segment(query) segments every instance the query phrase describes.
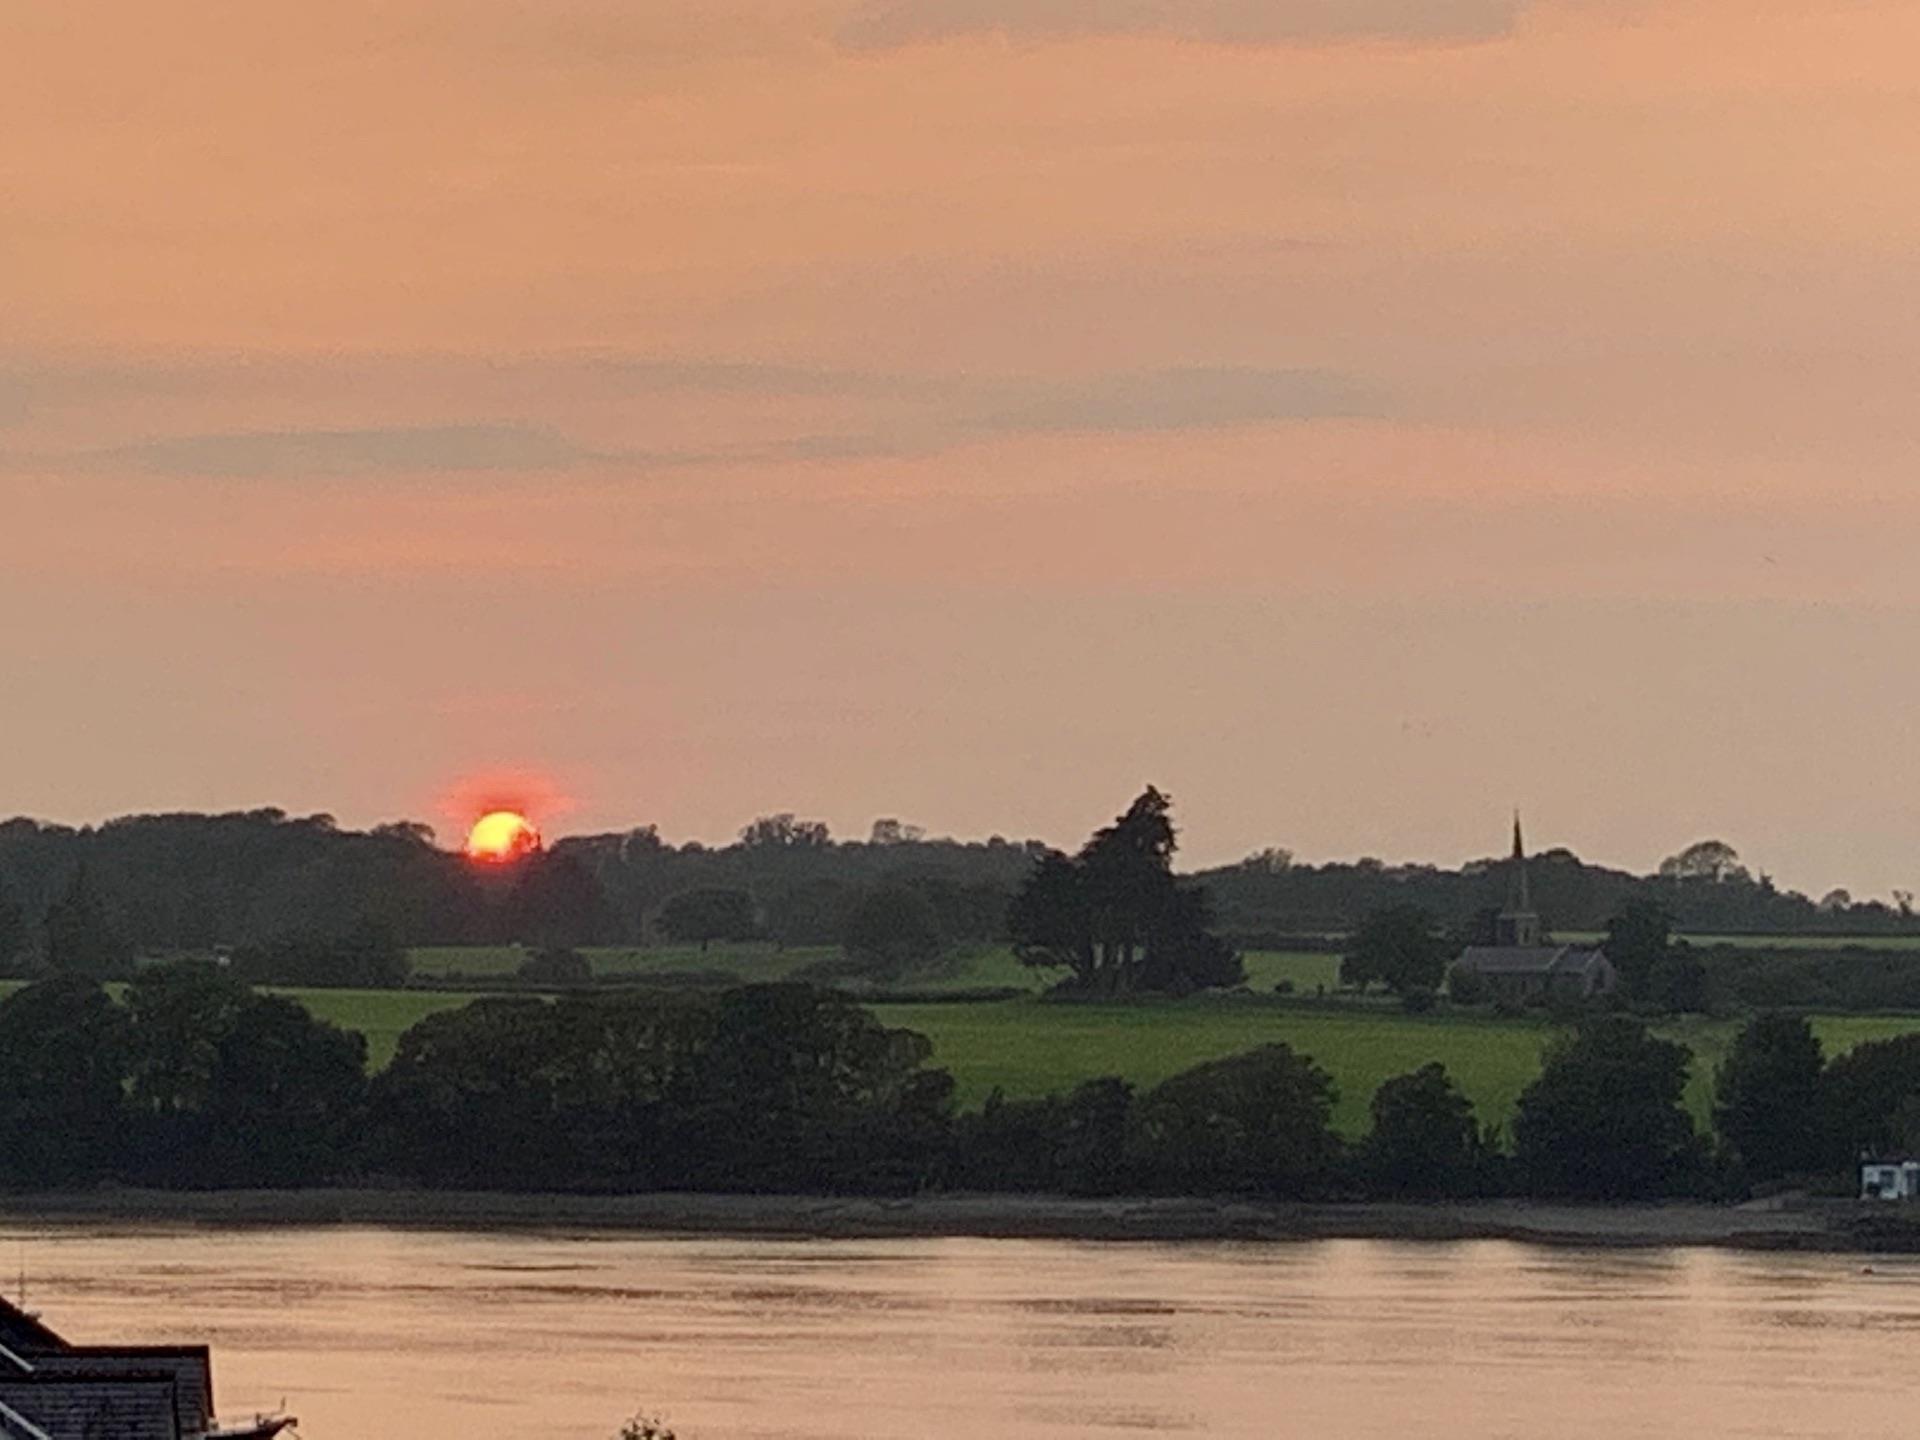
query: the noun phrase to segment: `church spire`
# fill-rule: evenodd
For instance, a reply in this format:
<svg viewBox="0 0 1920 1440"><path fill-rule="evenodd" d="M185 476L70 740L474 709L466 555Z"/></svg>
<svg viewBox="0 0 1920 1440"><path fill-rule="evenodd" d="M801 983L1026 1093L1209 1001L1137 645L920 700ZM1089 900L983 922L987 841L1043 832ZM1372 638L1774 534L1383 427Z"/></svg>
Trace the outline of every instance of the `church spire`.
<svg viewBox="0 0 1920 1440"><path fill-rule="evenodd" d="M1498 918L1496 926L1498 943L1503 946L1532 947L1542 943L1542 930L1539 918L1532 905L1520 815L1516 808L1514 817L1512 854L1510 864L1508 904Z"/></svg>
<svg viewBox="0 0 1920 1440"><path fill-rule="evenodd" d="M1513 827L1512 870L1510 881L1509 910L1515 913L1527 913L1532 911L1520 812L1515 808Z"/></svg>

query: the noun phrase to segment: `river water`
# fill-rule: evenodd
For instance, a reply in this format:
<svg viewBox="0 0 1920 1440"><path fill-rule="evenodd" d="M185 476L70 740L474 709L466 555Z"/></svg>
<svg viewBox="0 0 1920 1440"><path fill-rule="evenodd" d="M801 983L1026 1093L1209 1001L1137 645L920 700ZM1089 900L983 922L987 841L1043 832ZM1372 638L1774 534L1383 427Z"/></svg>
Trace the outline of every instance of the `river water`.
<svg viewBox="0 0 1920 1440"><path fill-rule="evenodd" d="M24 1262L31 1306L75 1340L210 1341L221 1412L229 1418L286 1399L308 1440L605 1438L636 1409L663 1414L685 1440L902 1437L1297 1436L1328 1440L1566 1440L1570 1437L1851 1437L1913 1434L1920 1405L1920 1262L1722 1252L1545 1250L1504 1243L1093 1244L945 1239L863 1242L344 1229L13 1228L0 1229L5 1292Z"/></svg>

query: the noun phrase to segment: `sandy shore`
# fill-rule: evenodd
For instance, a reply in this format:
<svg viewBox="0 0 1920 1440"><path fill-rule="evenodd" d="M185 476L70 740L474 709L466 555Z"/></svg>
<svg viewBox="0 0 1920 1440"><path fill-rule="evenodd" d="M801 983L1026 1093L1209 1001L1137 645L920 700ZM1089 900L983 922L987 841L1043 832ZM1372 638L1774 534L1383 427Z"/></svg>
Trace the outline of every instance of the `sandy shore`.
<svg viewBox="0 0 1920 1440"><path fill-rule="evenodd" d="M213 1225L372 1225L417 1228L568 1228L676 1235L724 1235L850 1239L954 1236L1105 1241L1384 1239L1419 1241L1502 1239L1541 1244L1595 1246L1701 1246L1812 1250L1920 1250L1920 1223L1840 1202L1578 1206L1502 1200L1437 1204L1276 1204L1228 1200L1136 1199L1083 1200L1032 1196L946 1195L906 1199L658 1194L623 1196L538 1195L377 1189L351 1190L180 1192L111 1189L76 1193L0 1196L0 1225L119 1223Z"/></svg>

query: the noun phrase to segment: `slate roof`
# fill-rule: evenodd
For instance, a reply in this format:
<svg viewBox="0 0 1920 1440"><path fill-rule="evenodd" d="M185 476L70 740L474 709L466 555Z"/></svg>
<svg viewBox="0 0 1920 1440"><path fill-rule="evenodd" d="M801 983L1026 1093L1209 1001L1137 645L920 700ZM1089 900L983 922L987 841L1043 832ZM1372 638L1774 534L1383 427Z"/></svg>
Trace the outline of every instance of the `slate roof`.
<svg viewBox="0 0 1920 1440"><path fill-rule="evenodd" d="M73 1347L59 1354L32 1358L36 1376L56 1379L70 1375L111 1376L163 1374L173 1378L177 1421L181 1435L200 1435L210 1427L213 1413L210 1350L203 1346L122 1346Z"/></svg>
<svg viewBox="0 0 1920 1440"><path fill-rule="evenodd" d="M1535 975L1551 977L1585 974L1605 959L1602 951L1594 948L1565 945L1537 946L1473 946L1464 950L1456 963L1469 970L1486 975Z"/></svg>
<svg viewBox="0 0 1920 1440"><path fill-rule="evenodd" d="M77 1373L61 1377L9 1377L0 1379L0 1406L42 1431L51 1440L181 1440L173 1376L154 1372L146 1375Z"/></svg>
<svg viewBox="0 0 1920 1440"><path fill-rule="evenodd" d="M0 1299L0 1345L19 1355L27 1356L65 1349L67 1344L62 1338L35 1318L4 1299Z"/></svg>
<svg viewBox="0 0 1920 1440"><path fill-rule="evenodd" d="M0 1402L0 1440L52 1440L49 1435L28 1419Z"/></svg>

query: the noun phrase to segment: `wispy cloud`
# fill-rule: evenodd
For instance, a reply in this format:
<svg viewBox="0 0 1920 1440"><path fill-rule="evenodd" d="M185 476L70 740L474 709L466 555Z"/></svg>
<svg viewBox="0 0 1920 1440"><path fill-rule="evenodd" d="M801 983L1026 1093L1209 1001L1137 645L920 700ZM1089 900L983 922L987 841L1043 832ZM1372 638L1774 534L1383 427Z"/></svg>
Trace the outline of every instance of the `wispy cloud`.
<svg viewBox="0 0 1920 1440"><path fill-rule="evenodd" d="M249 477L276 478L359 476L403 471L546 470L570 467L593 457L558 434L541 428L509 424L473 424L448 426L318 430L310 429L186 435L137 443L99 454L100 459L120 459L135 467L159 473L214 478Z"/></svg>
<svg viewBox="0 0 1920 1440"><path fill-rule="evenodd" d="M1349 375L1322 369L1269 369L1249 367L1192 367L1095 376L1075 383L1048 386L1023 404L978 417L973 423L979 429L1021 433L1091 431L1111 433L1202 430L1311 419L1379 415L1387 406L1380 389Z"/></svg>
<svg viewBox="0 0 1920 1440"><path fill-rule="evenodd" d="M998 437L1079 433L1117 435L1209 431L1316 420L1384 416L1396 409L1390 393L1371 381L1331 370L1218 366L1173 368L1099 374L1068 381L1015 377L928 378L915 382L915 394L938 392L943 403L921 409L913 422L834 434L811 434L680 460L802 462L930 454Z"/></svg>
<svg viewBox="0 0 1920 1440"><path fill-rule="evenodd" d="M1418 43L1453 43L1491 39L1510 32L1529 0L869 0L843 23L837 38L849 48L888 48L973 34L996 33L1016 38L1041 39L1144 33L1221 44L1319 44L1371 39Z"/></svg>
<svg viewBox="0 0 1920 1440"><path fill-rule="evenodd" d="M1003 437L1073 433L1118 435L1200 431L1393 413L1395 399L1374 381L1330 369L1214 365L1104 372L1064 378L1012 374L895 372L738 361L605 357L502 361L513 377L503 391L467 393L469 418L459 423L366 426L348 423L375 392L461 394L461 373L448 374L437 359L373 361L381 384L350 375L333 401L332 423L237 431L182 429L105 445L14 448L0 452L0 473L130 473L182 479L289 481L491 473L510 476L586 471L632 475L696 467L798 464L934 454ZM702 395L712 407L703 433L668 424L678 438L655 445L587 445L569 433L564 398L590 388L607 404L630 404L636 416L673 417L683 395ZM191 405L190 372L211 396L236 379L228 369L167 367L145 378L139 366L40 378L44 388L97 387L128 395L164 389ZM847 415L844 427L811 429L795 416L790 428L766 423L798 402L823 401ZM251 369L269 397L310 387L315 376L303 364L277 375L271 363ZM488 412L505 398L516 402L516 418L496 421Z"/></svg>

